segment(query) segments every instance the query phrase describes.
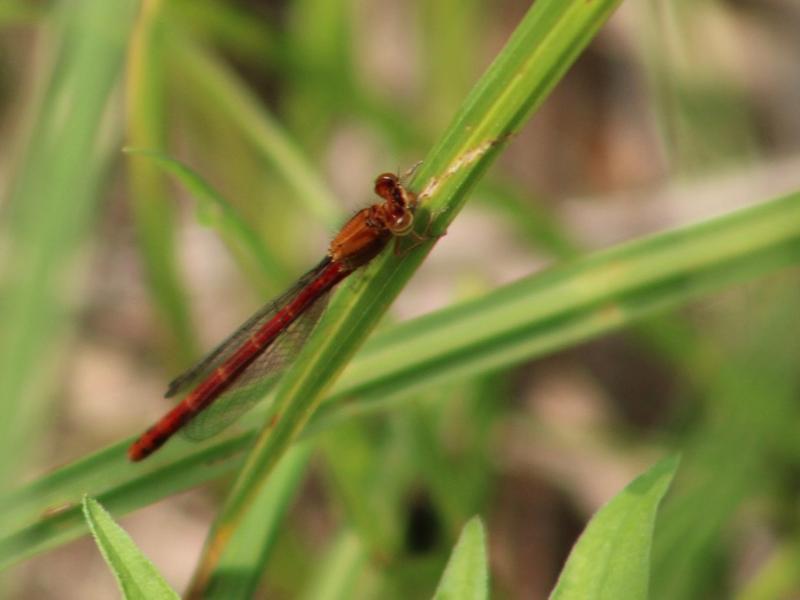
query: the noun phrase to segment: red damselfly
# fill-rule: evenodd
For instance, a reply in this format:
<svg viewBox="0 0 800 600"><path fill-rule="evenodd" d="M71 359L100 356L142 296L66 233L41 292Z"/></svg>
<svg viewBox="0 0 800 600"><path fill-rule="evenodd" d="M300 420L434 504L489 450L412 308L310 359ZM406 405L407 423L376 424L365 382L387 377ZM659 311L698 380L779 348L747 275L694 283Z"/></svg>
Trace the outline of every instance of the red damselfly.
<svg viewBox="0 0 800 600"><path fill-rule="evenodd" d="M188 392L184 399L137 439L129 448L128 455L131 461L141 461L160 447L179 430L184 430L188 438L204 439L223 429L264 396L269 388L297 354L324 310L328 294L340 282L377 255L393 237L408 235L412 230L416 196L405 188L397 175L386 173L376 177L374 191L383 201L361 210L348 221L332 241L324 259L284 293L260 309L234 333L198 363L170 383L165 396L169 397Z"/></svg>

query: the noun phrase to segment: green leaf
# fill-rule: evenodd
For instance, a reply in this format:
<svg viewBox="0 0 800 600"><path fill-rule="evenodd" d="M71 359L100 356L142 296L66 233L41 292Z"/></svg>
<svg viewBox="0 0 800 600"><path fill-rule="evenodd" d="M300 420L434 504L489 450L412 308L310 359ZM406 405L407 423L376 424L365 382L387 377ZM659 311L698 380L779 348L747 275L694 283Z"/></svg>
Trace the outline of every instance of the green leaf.
<svg viewBox="0 0 800 600"><path fill-rule="evenodd" d="M307 600L345 600L356 596L358 578L367 562L367 554L364 546L353 531L345 530L339 534L333 542L320 563L318 571L312 579L309 588L303 592L302 599Z"/></svg>
<svg viewBox="0 0 800 600"><path fill-rule="evenodd" d="M657 510L676 472L679 462L679 456L671 456L662 460L636 479L595 514L572 550L551 597L552 600L617 600L621 598L632 600L647 598L650 567L650 554Z"/></svg>
<svg viewBox="0 0 800 600"><path fill-rule="evenodd" d="M92 534L106 562L109 566L118 582L125 599L157 600L162 599L179 599L178 594L170 587L147 557L142 553L124 530L116 523L108 512L93 498L84 496L82 505L84 516Z"/></svg>
<svg viewBox="0 0 800 600"><path fill-rule="evenodd" d="M237 530L210 583L205 597L229 600L252 598L260 581L271 550L284 522L284 517L305 473L312 450L308 444L297 444L285 455L271 476L269 485L264 488L249 512L242 527Z"/></svg>
<svg viewBox="0 0 800 600"><path fill-rule="evenodd" d="M464 527L457 543L454 548L436 592L433 596L434 600L480 600L488 597L488 571L484 529L479 517L473 517Z"/></svg>
<svg viewBox="0 0 800 600"><path fill-rule="evenodd" d="M729 542L733 523L744 507L771 497L782 484L783 473L775 468L785 456L796 462L797 399L800 394L800 375L796 366L800 363L800 325L797 318L797 307L800 303L800 286L796 278L790 275L779 285L763 285L748 291L746 320L741 318L740 306L731 312L743 325L724 332L724 347L713 375L697 393L698 400L704 401L701 418L696 421L682 445L682 474L675 492L660 512L653 551L652 599L656 600L678 598L701 598L718 595L718 576L709 566L718 560ZM764 598L789 598L792 593L765 594Z"/></svg>
<svg viewBox="0 0 800 600"><path fill-rule="evenodd" d="M32 96L31 109L21 120L28 124L23 153L8 164L17 167L10 177L3 176L0 266L0 410L5 416L0 422L0 489L8 489L7 480L26 464L26 458L37 455L33 448L38 436L44 434L51 410L48 403L55 400L54 388L61 384L54 373L58 369L73 298L77 252L95 218L99 187L108 169L112 137L107 134L111 120L103 120L124 62L126 41L138 6L134 0L83 0L55 6L49 21L55 36L32 54L41 54L48 66L44 77L35 83L42 93Z"/></svg>
<svg viewBox="0 0 800 600"><path fill-rule="evenodd" d="M207 225L216 229L222 239L231 246L236 254L243 254L260 269L264 278L281 281L287 279L287 274L277 258L268 250L257 232L242 219L234 207L202 177L186 165L162 152L154 150L134 148L124 148L126 153L150 158L160 167L177 178L196 199L198 206L198 220ZM244 252L239 251L240 244Z"/></svg>

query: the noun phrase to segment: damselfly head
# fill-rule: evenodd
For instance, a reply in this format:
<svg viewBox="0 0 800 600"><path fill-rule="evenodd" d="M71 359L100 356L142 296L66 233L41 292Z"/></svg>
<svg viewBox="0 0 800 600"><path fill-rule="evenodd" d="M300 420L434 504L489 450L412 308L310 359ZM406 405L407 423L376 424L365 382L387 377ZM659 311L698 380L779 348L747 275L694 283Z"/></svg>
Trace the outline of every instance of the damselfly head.
<svg viewBox="0 0 800 600"><path fill-rule="evenodd" d="M409 233L413 226L413 211L417 202L414 194L405 188L396 174L390 173L384 173L375 178L375 193L385 200L384 210L386 225L393 235L403 236Z"/></svg>

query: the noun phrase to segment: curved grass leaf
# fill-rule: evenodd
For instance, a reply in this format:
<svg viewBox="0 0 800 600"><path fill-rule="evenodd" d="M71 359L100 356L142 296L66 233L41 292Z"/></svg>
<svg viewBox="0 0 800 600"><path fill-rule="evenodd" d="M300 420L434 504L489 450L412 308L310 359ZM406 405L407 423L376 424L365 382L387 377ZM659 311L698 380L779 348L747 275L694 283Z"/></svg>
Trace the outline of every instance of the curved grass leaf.
<svg viewBox="0 0 800 600"><path fill-rule="evenodd" d="M479 600L488 598L488 570L484 528L479 517L473 517L464 527L457 543L454 548L436 592L433 596L434 600Z"/></svg>
<svg viewBox="0 0 800 600"><path fill-rule="evenodd" d="M142 553L124 530L116 523L108 512L93 498L85 496L82 503L83 513L89 528L106 562L111 569L125 598L129 600L171 600L179 598L178 594L170 587L147 557Z"/></svg>
<svg viewBox="0 0 800 600"><path fill-rule="evenodd" d="M263 278L283 281L289 278L280 262L267 248L256 231L251 228L239 215L235 208L201 176L184 164L162 152L154 150L131 148L122 149L128 154L150 158L160 167L177 178L195 198L198 204L198 221L215 228L228 245L233 248L235 254L251 261L261 270Z"/></svg>
<svg viewBox="0 0 800 600"><path fill-rule="evenodd" d="M678 456L671 456L662 460L636 479L596 513L573 548L551 596L551 600L617 600L621 598L632 600L648 598L648 584L650 569L650 553L657 510L676 472L679 462Z"/></svg>

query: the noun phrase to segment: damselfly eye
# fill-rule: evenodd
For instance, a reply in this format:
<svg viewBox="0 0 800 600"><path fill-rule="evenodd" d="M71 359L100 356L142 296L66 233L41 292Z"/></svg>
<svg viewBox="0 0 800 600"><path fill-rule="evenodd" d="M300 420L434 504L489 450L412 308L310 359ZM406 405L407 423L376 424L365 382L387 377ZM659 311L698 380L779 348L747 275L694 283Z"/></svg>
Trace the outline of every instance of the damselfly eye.
<svg viewBox="0 0 800 600"><path fill-rule="evenodd" d="M382 198L387 199L391 199L399 183L398 177L394 174L390 173L385 173L378 176L375 181L375 193Z"/></svg>
<svg viewBox="0 0 800 600"><path fill-rule="evenodd" d="M403 214L394 219L390 227L390 229L394 235L401 236L408 234L411 230L413 225L413 214L409 211L405 211Z"/></svg>

